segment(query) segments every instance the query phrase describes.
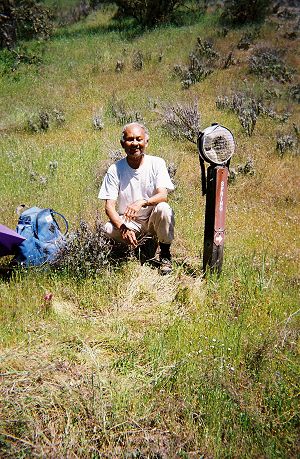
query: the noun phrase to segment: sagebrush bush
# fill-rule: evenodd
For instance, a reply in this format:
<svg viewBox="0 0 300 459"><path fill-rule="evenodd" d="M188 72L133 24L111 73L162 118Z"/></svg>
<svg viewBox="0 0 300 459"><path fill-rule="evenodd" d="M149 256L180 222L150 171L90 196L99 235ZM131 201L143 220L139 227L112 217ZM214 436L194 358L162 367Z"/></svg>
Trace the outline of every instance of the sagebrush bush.
<svg viewBox="0 0 300 459"><path fill-rule="evenodd" d="M67 235L66 240L66 244L58 254L52 265L54 267L58 269L63 269L67 270L69 274L73 274L79 277L87 277L99 273L110 264L113 258L113 248L117 249L118 245L111 240L105 235L102 221L96 220L94 227L82 219L77 230ZM124 244L123 251L124 253Z"/></svg>
<svg viewBox="0 0 300 459"><path fill-rule="evenodd" d="M187 66L185 66L178 64L174 66L173 71L174 75L180 78L183 88L187 89L192 85L203 80L214 71L215 68L220 57L218 52L214 48L212 44L208 40L203 40L198 36L196 45L192 51L189 56L189 62Z"/></svg>
<svg viewBox="0 0 300 459"><path fill-rule="evenodd" d="M126 105L124 100L117 97L114 94L109 104L109 108L108 110L110 115L116 120L118 124L124 125L131 122L143 122L143 117L138 111L129 109Z"/></svg>
<svg viewBox="0 0 300 459"><path fill-rule="evenodd" d="M291 114L286 112L279 114L270 106L266 104L264 98L241 92L237 92L230 96L218 96L216 100L216 107L221 110L228 110L236 113L241 124L247 134L251 136L255 127L258 117L263 116L268 117L280 122L286 122L289 118Z"/></svg>
<svg viewBox="0 0 300 459"><path fill-rule="evenodd" d="M169 19L172 13L176 7L183 3L183 0L150 0L146 1L140 0L116 0L116 3L119 9L119 14L126 16L131 16L138 20L142 24L148 26L152 26L160 22L163 22Z"/></svg>
<svg viewBox="0 0 300 459"><path fill-rule="evenodd" d="M162 122L162 126L166 129L171 136L176 139L184 139L196 144L201 131L200 126L200 115L198 109L198 103L196 100L192 103L179 103L172 105L164 106L162 111L157 111L160 116Z"/></svg>
<svg viewBox="0 0 300 459"><path fill-rule="evenodd" d="M27 121L27 127L29 131L33 133L44 132L48 130L51 126L58 127L62 126L65 122L65 117L64 112L60 109L56 109L50 110L42 110L30 116Z"/></svg>
<svg viewBox="0 0 300 459"><path fill-rule="evenodd" d="M277 138L276 150L279 152L280 156L283 156L284 153L295 150L297 144L297 140L291 135L287 134L288 135L282 135Z"/></svg>
<svg viewBox="0 0 300 459"><path fill-rule="evenodd" d="M225 0L224 5L224 9L221 16L221 22L226 23L238 25L253 22L258 22L263 21L268 13L272 0Z"/></svg>
<svg viewBox="0 0 300 459"><path fill-rule="evenodd" d="M249 68L250 72L258 76L262 76L263 78L272 79L277 81L281 83L291 82L294 72L294 70L288 67L283 60L281 56L282 52L276 49L267 47L262 47L254 50L249 60Z"/></svg>

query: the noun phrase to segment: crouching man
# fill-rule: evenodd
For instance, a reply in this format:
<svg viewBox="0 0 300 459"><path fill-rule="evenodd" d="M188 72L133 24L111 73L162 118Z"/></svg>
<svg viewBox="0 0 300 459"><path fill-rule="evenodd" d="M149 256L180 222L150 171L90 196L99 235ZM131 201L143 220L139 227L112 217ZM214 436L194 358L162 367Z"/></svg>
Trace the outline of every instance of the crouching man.
<svg viewBox="0 0 300 459"><path fill-rule="evenodd" d="M121 144L126 153L125 157L110 166L104 178L99 194L99 198L105 201L105 211L110 221L105 225L104 229L109 237L133 246L134 248L138 246L138 241L143 235L148 234L156 236L159 242L160 250L160 270L162 274L169 274L172 270L170 246L174 237L174 214L167 202L168 191L172 191L174 187L172 183L164 160L158 157L145 154L149 139L148 130L140 123L129 123L122 129ZM118 212L115 208L118 201Z"/></svg>

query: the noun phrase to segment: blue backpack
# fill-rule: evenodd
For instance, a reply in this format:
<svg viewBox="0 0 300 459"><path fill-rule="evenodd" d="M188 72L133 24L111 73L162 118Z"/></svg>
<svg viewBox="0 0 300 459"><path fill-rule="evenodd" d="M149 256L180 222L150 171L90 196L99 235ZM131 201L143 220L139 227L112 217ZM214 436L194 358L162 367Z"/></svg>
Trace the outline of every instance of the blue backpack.
<svg viewBox="0 0 300 459"><path fill-rule="evenodd" d="M33 207L24 211L19 217L18 224L16 229L17 233L26 238L17 248L15 261L25 266L38 266L54 260L58 252L65 244L65 236L68 230L68 223L64 216L49 208L42 209L37 207ZM65 223L66 229L64 235L60 230L59 225L55 219L55 215L59 215Z"/></svg>

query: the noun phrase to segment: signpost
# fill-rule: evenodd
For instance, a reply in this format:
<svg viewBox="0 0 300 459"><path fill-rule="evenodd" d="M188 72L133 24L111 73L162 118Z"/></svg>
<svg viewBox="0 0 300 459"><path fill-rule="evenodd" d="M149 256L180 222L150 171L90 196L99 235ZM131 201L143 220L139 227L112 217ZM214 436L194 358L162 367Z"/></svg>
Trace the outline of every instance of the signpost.
<svg viewBox="0 0 300 459"><path fill-rule="evenodd" d="M206 195L203 258L203 271L205 272L208 268L219 273L221 272L223 261L224 244L225 234L225 223L227 200L227 188L229 169L229 163L235 147L233 137L230 131L218 124L214 124L202 132L198 140L198 146L202 177L202 187L203 195ZM210 162L206 176L204 161Z"/></svg>

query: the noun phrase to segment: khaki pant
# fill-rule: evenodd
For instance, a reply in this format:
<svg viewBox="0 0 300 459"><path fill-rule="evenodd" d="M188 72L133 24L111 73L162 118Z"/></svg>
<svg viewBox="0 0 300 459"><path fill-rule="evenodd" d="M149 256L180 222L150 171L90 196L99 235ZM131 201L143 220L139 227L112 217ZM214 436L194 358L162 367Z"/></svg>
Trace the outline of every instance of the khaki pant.
<svg viewBox="0 0 300 459"><path fill-rule="evenodd" d="M144 220L126 221L121 215L121 218L126 226L126 227L135 231L138 239L145 234L149 234L156 235L159 241L166 244L170 244L174 238L174 213L170 206L165 202L161 202L154 207L148 220ZM124 242L119 231L111 222L107 222L104 227L104 229L108 237L120 242Z"/></svg>

